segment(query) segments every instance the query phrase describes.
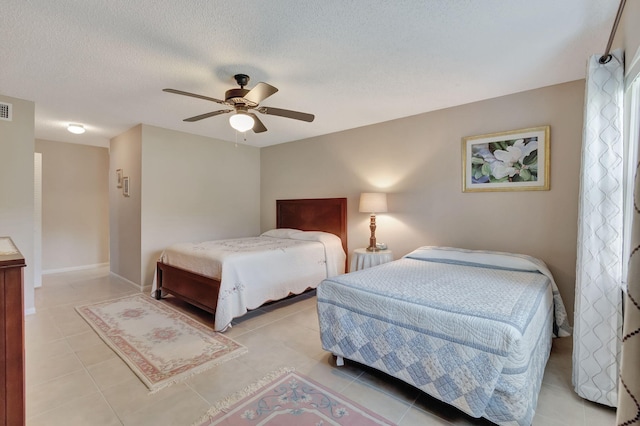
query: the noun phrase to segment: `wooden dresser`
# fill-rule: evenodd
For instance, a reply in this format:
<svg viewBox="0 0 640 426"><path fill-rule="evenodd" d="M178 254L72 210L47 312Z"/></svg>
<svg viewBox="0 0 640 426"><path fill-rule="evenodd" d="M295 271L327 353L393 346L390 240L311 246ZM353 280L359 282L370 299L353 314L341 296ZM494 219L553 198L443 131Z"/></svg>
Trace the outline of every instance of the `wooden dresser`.
<svg viewBox="0 0 640 426"><path fill-rule="evenodd" d="M23 288L23 269L26 265L23 257L9 237L0 237L0 425L13 426L25 425L24 351L24 311Z"/></svg>

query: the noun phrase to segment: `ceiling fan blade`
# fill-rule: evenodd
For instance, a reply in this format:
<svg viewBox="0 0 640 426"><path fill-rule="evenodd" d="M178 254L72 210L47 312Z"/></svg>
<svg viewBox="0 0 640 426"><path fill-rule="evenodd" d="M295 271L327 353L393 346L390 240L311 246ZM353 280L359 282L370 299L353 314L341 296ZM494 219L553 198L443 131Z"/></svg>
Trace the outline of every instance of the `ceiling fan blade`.
<svg viewBox="0 0 640 426"><path fill-rule="evenodd" d="M247 100L256 104L258 104L264 100L278 91L277 88L266 83L260 82L243 97Z"/></svg>
<svg viewBox="0 0 640 426"><path fill-rule="evenodd" d="M262 122L256 115L252 113L248 113L248 115L252 117L255 121L254 125L252 129L255 133L261 133L267 131L267 129Z"/></svg>
<svg viewBox="0 0 640 426"><path fill-rule="evenodd" d="M183 91L174 89L166 88L162 90L165 92L182 95L201 99L211 101L222 104L228 105L229 104L225 101L201 95Z"/></svg>
<svg viewBox="0 0 640 426"><path fill-rule="evenodd" d="M315 115L301 112L269 107L260 107L256 109L263 114L279 116L309 122L314 121Z"/></svg>
<svg viewBox="0 0 640 426"><path fill-rule="evenodd" d="M184 119L183 121L188 122L193 122L197 121L222 114L231 112L234 110L217 110L219 111L215 111L199 115Z"/></svg>

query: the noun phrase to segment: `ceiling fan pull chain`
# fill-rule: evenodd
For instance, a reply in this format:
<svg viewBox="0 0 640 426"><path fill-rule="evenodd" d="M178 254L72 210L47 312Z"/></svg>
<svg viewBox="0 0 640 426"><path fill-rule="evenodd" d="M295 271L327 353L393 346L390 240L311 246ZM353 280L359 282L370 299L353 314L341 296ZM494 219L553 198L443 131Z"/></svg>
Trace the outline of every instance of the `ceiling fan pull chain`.
<svg viewBox="0 0 640 426"><path fill-rule="evenodd" d="M243 137L243 140L245 144L247 143L247 139L246 132L240 132L236 130L235 133L235 146L237 149L238 145L238 133L241 133Z"/></svg>

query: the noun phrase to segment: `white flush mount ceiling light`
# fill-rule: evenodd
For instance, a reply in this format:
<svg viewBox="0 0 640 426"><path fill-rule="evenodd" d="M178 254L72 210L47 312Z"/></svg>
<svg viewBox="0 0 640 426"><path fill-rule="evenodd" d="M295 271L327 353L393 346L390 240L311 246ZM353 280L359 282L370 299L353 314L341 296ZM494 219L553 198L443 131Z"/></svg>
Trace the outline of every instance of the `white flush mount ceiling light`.
<svg viewBox="0 0 640 426"><path fill-rule="evenodd" d="M72 133L77 134L83 134L85 131L85 129L83 125L81 124L72 123L67 126L67 130Z"/></svg>
<svg viewBox="0 0 640 426"><path fill-rule="evenodd" d="M238 112L230 117L229 120L231 127L240 132L245 132L253 128L255 123L254 118L242 111L238 111Z"/></svg>

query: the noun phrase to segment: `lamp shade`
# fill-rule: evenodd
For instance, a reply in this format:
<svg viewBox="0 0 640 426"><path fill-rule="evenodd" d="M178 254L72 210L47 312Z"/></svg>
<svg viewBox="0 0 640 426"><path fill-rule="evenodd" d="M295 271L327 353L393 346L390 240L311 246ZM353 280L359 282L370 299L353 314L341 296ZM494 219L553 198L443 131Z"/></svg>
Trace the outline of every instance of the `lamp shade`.
<svg viewBox="0 0 640 426"><path fill-rule="evenodd" d="M360 197L359 212L370 213L382 213L387 212L387 200L386 193L362 193Z"/></svg>
<svg viewBox="0 0 640 426"><path fill-rule="evenodd" d="M231 127L240 132L245 132L253 128L255 122L253 118L249 115L243 112L238 112L230 117L229 120Z"/></svg>

